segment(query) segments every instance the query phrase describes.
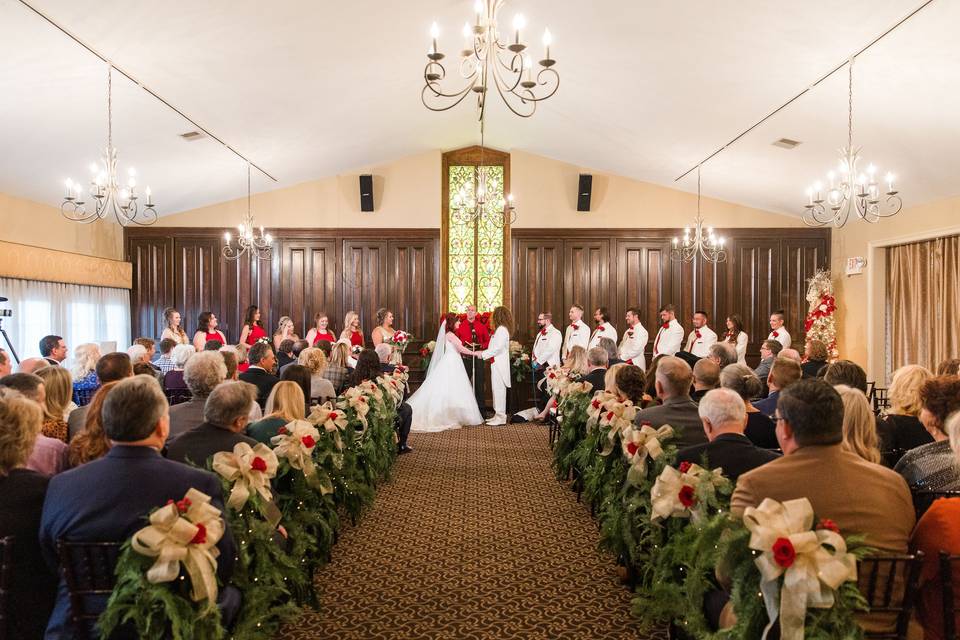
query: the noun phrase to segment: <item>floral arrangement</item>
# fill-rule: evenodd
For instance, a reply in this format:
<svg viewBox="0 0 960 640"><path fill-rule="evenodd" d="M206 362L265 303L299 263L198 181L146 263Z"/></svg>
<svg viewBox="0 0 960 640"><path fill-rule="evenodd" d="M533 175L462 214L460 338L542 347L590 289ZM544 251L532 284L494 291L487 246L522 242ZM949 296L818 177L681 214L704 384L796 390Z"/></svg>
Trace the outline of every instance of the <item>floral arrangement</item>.
<svg viewBox="0 0 960 640"><path fill-rule="evenodd" d="M428 368L436 347L436 341L431 341L424 344L419 351L421 358L421 365L424 369Z"/></svg>
<svg viewBox="0 0 960 640"><path fill-rule="evenodd" d="M807 341L818 340L827 345L829 362L835 361L839 356L836 334L835 316L836 306L833 284L829 270L819 270L808 281L808 289L806 297L809 306L804 325L805 336Z"/></svg>
<svg viewBox="0 0 960 640"><path fill-rule="evenodd" d="M655 482L650 494L652 509L651 517L654 521L672 518L689 518L696 522L701 521L712 514L709 508L718 506L718 490L722 490L728 496L730 492L730 481L723 476L721 468L710 470L686 461L680 464L678 468L665 467Z"/></svg>
<svg viewBox="0 0 960 640"><path fill-rule="evenodd" d="M512 377L514 381L519 383L527 380L532 373L530 354L522 344L516 341L509 341L509 353Z"/></svg>
<svg viewBox="0 0 960 640"><path fill-rule="evenodd" d="M385 338L385 342L392 344L397 351L403 353L407 345L414 337L410 334L401 330L396 330L392 336Z"/></svg>
<svg viewBox="0 0 960 640"><path fill-rule="evenodd" d="M330 493L334 490L330 484L324 484L318 474L312 454L319 439L319 432L311 423L305 420L294 420L278 429L278 435L271 438L275 455L293 469L302 471L308 483L320 489L322 493Z"/></svg>

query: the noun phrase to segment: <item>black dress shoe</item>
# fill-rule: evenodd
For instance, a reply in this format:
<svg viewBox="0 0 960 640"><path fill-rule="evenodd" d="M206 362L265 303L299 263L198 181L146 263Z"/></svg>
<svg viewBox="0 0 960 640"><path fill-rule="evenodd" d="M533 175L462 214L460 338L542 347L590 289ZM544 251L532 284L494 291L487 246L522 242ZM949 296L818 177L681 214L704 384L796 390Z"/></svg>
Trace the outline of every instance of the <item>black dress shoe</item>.
<svg viewBox="0 0 960 640"><path fill-rule="evenodd" d="M410 446L406 445L403 445L398 448L398 453L401 454L409 453L413 451L413 450Z"/></svg>

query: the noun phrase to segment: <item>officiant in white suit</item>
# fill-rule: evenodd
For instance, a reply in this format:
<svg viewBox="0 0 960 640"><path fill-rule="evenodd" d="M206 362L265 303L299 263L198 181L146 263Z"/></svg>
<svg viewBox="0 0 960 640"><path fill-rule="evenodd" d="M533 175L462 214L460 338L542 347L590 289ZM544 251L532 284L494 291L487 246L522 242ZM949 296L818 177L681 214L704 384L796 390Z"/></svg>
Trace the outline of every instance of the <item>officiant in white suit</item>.
<svg viewBox="0 0 960 640"><path fill-rule="evenodd" d="M591 336L587 350L600 346L600 340L605 337L611 339L616 345L618 336L617 330L610 321L610 315L606 307L602 306L594 310L594 316L597 326Z"/></svg>
<svg viewBox="0 0 960 640"><path fill-rule="evenodd" d="M640 310L634 307L627 309L625 318L628 328L619 347L619 358L628 364L636 365L642 369L646 370L645 351L649 336L648 332L640 321Z"/></svg>
<svg viewBox="0 0 960 640"><path fill-rule="evenodd" d="M507 416L506 411L506 402L507 390L511 385L509 344L514 322L511 311L504 306L499 306L494 309L492 316L492 324L495 330L487 349L482 352L482 358L490 362L491 368L491 382L495 414L492 418L486 421L487 425L494 426L505 425Z"/></svg>
<svg viewBox="0 0 960 640"><path fill-rule="evenodd" d="M573 346L580 346L587 350L589 344L590 334L589 328L582 320L584 310L582 306L578 304L571 305L568 315L570 322L565 331L562 352L562 359L566 358Z"/></svg>

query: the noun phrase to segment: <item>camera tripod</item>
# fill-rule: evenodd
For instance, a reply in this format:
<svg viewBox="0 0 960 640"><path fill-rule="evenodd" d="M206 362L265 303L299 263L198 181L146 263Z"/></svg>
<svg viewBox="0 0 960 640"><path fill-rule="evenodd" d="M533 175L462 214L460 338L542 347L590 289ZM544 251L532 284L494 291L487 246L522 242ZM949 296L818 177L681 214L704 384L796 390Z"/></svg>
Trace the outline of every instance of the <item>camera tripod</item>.
<svg viewBox="0 0 960 640"><path fill-rule="evenodd" d="M2 335L10 352L14 359L17 364L21 363L20 362L19 358L6 331L2 326L3 317L0 317L0 335Z"/></svg>

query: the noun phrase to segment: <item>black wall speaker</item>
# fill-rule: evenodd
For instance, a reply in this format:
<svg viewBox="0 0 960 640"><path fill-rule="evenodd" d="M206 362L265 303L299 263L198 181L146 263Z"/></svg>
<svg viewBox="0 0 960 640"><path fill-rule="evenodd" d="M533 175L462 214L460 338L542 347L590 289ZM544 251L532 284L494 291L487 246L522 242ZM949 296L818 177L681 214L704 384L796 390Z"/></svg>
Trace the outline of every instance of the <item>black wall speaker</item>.
<svg viewBox="0 0 960 640"><path fill-rule="evenodd" d="M374 212L373 180L373 175L359 175L360 193L360 208L362 212Z"/></svg>
<svg viewBox="0 0 960 640"><path fill-rule="evenodd" d="M580 174L577 201L577 210L583 212L590 211L590 207L592 188L592 174Z"/></svg>

